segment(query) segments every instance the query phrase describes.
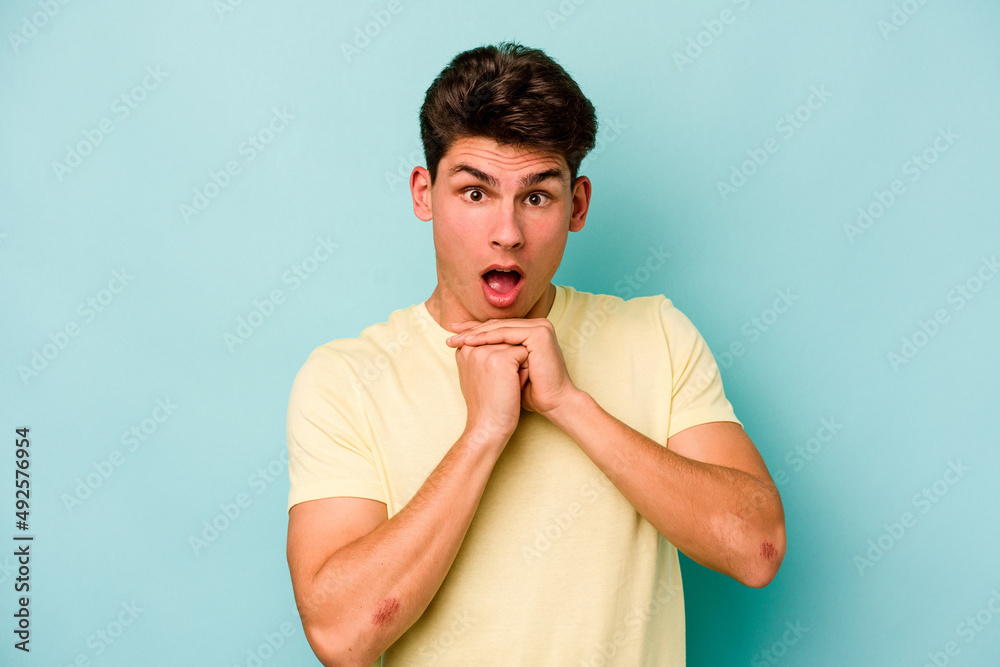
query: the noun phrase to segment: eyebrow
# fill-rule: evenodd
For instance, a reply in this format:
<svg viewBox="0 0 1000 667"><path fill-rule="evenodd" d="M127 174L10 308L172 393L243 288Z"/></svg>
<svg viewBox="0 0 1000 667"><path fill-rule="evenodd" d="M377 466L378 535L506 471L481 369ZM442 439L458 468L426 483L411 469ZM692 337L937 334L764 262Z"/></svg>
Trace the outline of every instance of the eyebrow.
<svg viewBox="0 0 1000 667"><path fill-rule="evenodd" d="M546 180L554 178L560 180L564 177L565 171L560 168L553 168L548 170L528 175L522 178L518 185L519 189L533 186ZM449 169L448 176L453 176L461 172L465 172L495 188L499 188L499 183L496 178L470 165L463 163L459 163Z"/></svg>

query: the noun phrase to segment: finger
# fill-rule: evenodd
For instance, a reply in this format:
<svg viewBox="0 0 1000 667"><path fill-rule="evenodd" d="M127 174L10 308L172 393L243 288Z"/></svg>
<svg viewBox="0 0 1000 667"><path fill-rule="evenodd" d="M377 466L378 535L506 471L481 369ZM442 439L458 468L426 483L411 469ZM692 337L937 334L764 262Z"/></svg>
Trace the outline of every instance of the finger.
<svg viewBox="0 0 1000 667"><path fill-rule="evenodd" d="M550 322L546 318L502 318L498 319L492 319L482 322L473 320L451 324L451 331L466 333L483 331L505 326L518 327L527 327L544 326Z"/></svg>
<svg viewBox="0 0 1000 667"><path fill-rule="evenodd" d="M524 327L501 327L482 331L459 334L448 339L447 344L455 346L466 345L481 345L503 343L517 345L525 343L531 335L532 329Z"/></svg>
<svg viewBox="0 0 1000 667"><path fill-rule="evenodd" d="M513 328L530 329L545 328L552 329L550 321L545 318L522 319L518 318L506 318L489 320L464 329L446 340L446 344L455 345L467 340L475 334L507 327ZM476 339L478 344L482 344L482 339Z"/></svg>

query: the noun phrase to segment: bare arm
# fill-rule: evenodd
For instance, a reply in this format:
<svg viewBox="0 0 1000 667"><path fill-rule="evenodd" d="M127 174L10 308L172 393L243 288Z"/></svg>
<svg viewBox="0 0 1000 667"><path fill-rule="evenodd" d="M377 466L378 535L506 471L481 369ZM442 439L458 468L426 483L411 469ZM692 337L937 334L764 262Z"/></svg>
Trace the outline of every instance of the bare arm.
<svg viewBox="0 0 1000 667"><path fill-rule="evenodd" d="M469 417L464 431L406 506L388 520L385 503L361 498L330 498L300 503L290 508L287 555L296 601L308 641L323 665L370 665L420 617L440 587L461 546L496 461L516 427L520 414L520 365L527 357L527 350L521 346L495 345L456 352L456 360Z"/></svg>
<svg viewBox="0 0 1000 667"><path fill-rule="evenodd" d="M463 433L410 501L400 512L387 520L385 503L359 498L332 498L296 504L289 513L288 558L296 600L307 638L323 665L369 665L420 617L436 593L453 562L475 512L500 450L485 432Z"/></svg>
<svg viewBox="0 0 1000 667"><path fill-rule="evenodd" d="M579 390L559 408L544 415L569 435L609 478L638 512L681 551L697 562L752 587L765 587L778 571L786 550L785 521L780 496L758 451L740 425L732 422L710 422L686 429L669 438L666 448L608 414L588 393Z"/></svg>
<svg viewBox="0 0 1000 667"><path fill-rule="evenodd" d="M665 446L652 440L606 412L591 395L575 386L569 377L552 323L546 319L512 319L463 323L461 332L446 342L460 349L502 343L522 345L529 350L528 381L524 389L525 406L543 415L573 439L587 456L602 470L637 511L680 550L698 563L727 575L748 586L763 587L773 579L783 559L786 547L785 520L780 496L757 449L739 424L732 422L709 422L687 428L671 436Z"/></svg>

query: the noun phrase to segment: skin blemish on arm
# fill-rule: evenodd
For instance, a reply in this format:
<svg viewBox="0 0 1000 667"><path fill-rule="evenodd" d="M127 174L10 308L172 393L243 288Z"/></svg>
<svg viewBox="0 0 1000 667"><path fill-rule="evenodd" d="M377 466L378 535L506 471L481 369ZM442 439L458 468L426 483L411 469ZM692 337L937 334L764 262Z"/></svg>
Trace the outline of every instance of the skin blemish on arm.
<svg viewBox="0 0 1000 667"><path fill-rule="evenodd" d="M382 601L372 616L371 620L374 625L381 627L390 622L399 608L399 601L395 598L389 598Z"/></svg>
<svg viewBox="0 0 1000 667"><path fill-rule="evenodd" d="M769 542L762 542L760 550L760 555L767 560L772 560L777 556L777 551L773 544Z"/></svg>

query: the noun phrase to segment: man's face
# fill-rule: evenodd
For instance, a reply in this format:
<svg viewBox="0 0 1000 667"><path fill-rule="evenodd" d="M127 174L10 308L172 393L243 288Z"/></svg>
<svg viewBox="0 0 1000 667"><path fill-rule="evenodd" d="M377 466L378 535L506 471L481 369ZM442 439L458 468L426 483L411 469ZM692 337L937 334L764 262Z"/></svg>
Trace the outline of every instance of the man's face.
<svg viewBox="0 0 1000 667"><path fill-rule="evenodd" d="M440 323L513 317L543 317L548 313L551 281L561 261L569 231L578 231L584 224L590 196L590 180L581 175L571 189L568 164L561 155L536 149L506 147L482 136L457 139L439 163L436 182L430 188L429 171L417 166L410 177L416 216L422 220L433 220L438 285L427 306ZM494 267L517 268L510 272L489 272Z"/></svg>

